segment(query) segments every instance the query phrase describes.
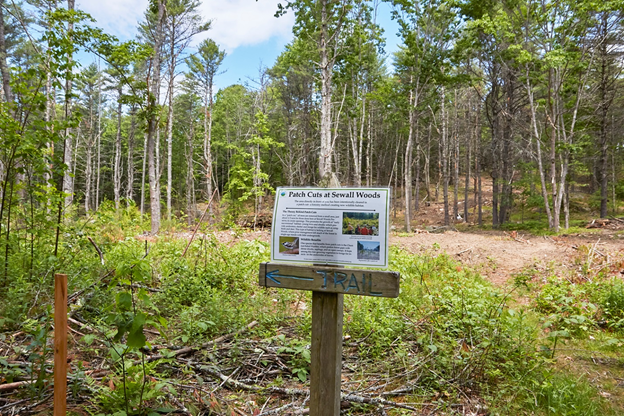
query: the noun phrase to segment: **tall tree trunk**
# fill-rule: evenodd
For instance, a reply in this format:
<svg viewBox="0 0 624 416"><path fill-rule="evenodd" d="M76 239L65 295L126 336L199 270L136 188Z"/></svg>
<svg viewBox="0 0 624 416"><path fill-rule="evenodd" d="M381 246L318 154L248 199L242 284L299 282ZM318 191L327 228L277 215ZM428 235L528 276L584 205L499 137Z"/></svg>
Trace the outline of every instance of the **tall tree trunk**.
<svg viewBox="0 0 624 416"><path fill-rule="evenodd" d="M366 160L366 186L370 188L372 181L372 168L371 164L372 160L373 138L372 127L371 125L373 116L374 116L373 110L371 105L371 111L369 115L367 126L367 137Z"/></svg>
<svg viewBox="0 0 624 416"><path fill-rule="evenodd" d="M140 211L142 217L145 213L145 189L146 167L147 160L148 138L148 134L144 132L144 143L143 150L141 182L140 203Z"/></svg>
<svg viewBox="0 0 624 416"><path fill-rule="evenodd" d="M537 118L534 100L533 90L530 84L530 79L527 75L527 83L526 87L530 105L531 125L531 131L534 136L536 144L536 154L535 158L537 159L539 176L540 176L541 191L545 209L547 216L549 228L552 228L553 224L552 212L551 212L548 194L548 190L546 184L546 176L542 158L541 141L537 125Z"/></svg>
<svg viewBox="0 0 624 416"><path fill-rule="evenodd" d="M195 215L194 185L194 160L193 162L194 145L193 141L195 133L194 129L193 110L192 99L189 110L189 133L187 139L186 159L187 163L186 188L187 214L187 220L189 227L194 223Z"/></svg>
<svg viewBox="0 0 624 416"><path fill-rule="evenodd" d="M482 206L483 198L481 184L481 139L482 135L481 126L481 102L479 102L477 106L476 118L475 127L476 131L475 146L475 177L476 175L475 193L478 200L476 205L478 210L477 217L477 221L479 226L483 226Z"/></svg>
<svg viewBox="0 0 624 416"><path fill-rule="evenodd" d="M433 120L430 120L428 126L427 131L427 135L426 152L424 156L424 165L423 169L425 185L426 193L428 204L432 201L431 194L430 165L431 155L431 140L432 126Z"/></svg>
<svg viewBox="0 0 624 416"><path fill-rule="evenodd" d="M128 143L127 166L127 182L126 195L128 207L130 204L134 197L134 160L134 153L136 125L136 109L133 105L130 111L130 116L131 120L130 130L128 136Z"/></svg>
<svg viewBox="0 0 624 416"><path fill-rule="evenodd" d="M169 69L168 102L167 142L167 219L171 221L172 207L172 152L173 130L172 128L174 119L173 102L175 76L176 60L177 56L174 49L175 43L174 44L175 39L170 39L170 60L171 58ZM172 28L171 32L173 33L174 29Z"/></svg>
<svg viewBox="0 0 624 416"><path fill-rule="evenodd" d="M96 170L95 168L96 174L95 199L94 209L98 209L99 205L100 185L100 180L101 176L100 172L101 162L101 135L102 131L101 127L102 103L102 78L99 64L98 60L98 74L100 74L98 81L98 114L97 125L96 148L97 157Z"/></svg>
<svg viewBox="0 0 624 416"><path fill-rule="evenodd" d="M569 181L567 182L566 183L566 188L564 202L564 219L565 229L569 229L569 226L570 215L569 206L570 186Z"/></svg>
<svg viewBox="0 0 624 416"><path fill-rule="evenodd" d="M85 180L85 210L88 214L91 209L92 191L92 186L93 178L92 180L93 168L93 158L92 143L87 143L86 154Z"/></svg>
<svg viewBox="0 0 624 416"><path fill-rule="evenodd" d="M73 158L72 149L72 138L70 129L69 127L65 129L64 146L64 153L63 160L66 167L63 179L63 192L66 194L65 199L65 208L69 207L73 201L73 187L72 162ZM65 93L65 121L69 120L72 102L71 98L72 88L72 74L71 70L73 57L70 52L67 57L69 66L66 74ZM72 33L74 28L74 23L70 20L67 28L70 41L73 39ZM74 10L75 0L68 0L67 3L69 12Z"/></svg>
<svg viewBox="0 0 624 416"><path fill-rule="evenodd" d="M0 0L0 73L2 78L2 82L4 97L6 102L12 102L13 100L11 88L10 83L10 74L9 70L7 66L7 54L5 38L4 27L4 0Z"/></svg>
<svg viewBox="0 0 624 416"><path fill-rule="evenodd" d="M147 150L150 197L151 225L151 230L152 234L156 234L159 230L160 226L160 200L159 173L157 169L156 148L157 147L156 138L158 131L158 109L160 85L160 58L162 42L162 35L165 7L164 0L158 0L158 14L155 31L154 42L154 50L152 58L152 77L150 87L150 99L148 125L148 131Z"/></svg>
<svg viewBox="0 0 624 416"><path fill-rule="evenodd" d="M614 148L611 153L611 170L612 178L611 182L612 198L612 215L617 217L618 211L617 209L618 205L616 190L616 171L615 154L616 152Z"/></svg>
<svg viewBox="0 0 624 416"><path fill-rule="evenodd" d="M437 151L438 155L437 160L437 177L435 189L434 198L436 203L439 201L440 187L443 181L443 177L444 173L443 168L443 146L441 141L442 133L436 128L440 136L440 142L438 142Z"/></svg>
<svg viewBox="0 0 624 416"><path fill-rule="evenodd" d="M170 222L172 215L172 154L173 148L172 144L173 140L173 128L172 130L174 116L173 107L173 82L172 80L169 89L168 121L167 126L167 183L166 190L167 218Z"/></svg>
<svg viewBox="0 0 624 416"><path fill-rule="evenodd" d="M54 129L52 122L53 117L52 114L55 101L50 68L50 54L48 50L46 58L46 101L46 105L44 117L48 133L52 133ZM52 159L54 151L54 141L46 142L46 149L47 157L50 162L44 172L44 178L45 186L49 186L52 178ZM48 205L48 211L50 208Z"/></svg>
<svg viewBox="0 0 624 416"><path fill-rule="evenodd" d="M419 119L417 117L416 121L416 125L414 130L414 134L416 150L415 171L415 179L414 202L414 212L419 212L420 196L420 155L421 151L419 123Z"/></svg>
<svg viewBox="0 0 624 416"><path fill-rule="evenodd" d="M212 122L213 92L213 82L211 78L205 92L204 103L204 150L205 177L206 183L206 189L207 191L206 198L209 202L209 222L212 223L213 212L211 198L213 191L213 165L211 144Z"/></svg>
<svg viewBox="0 0 624 416"><path fill-rule="evenodd" d="M95 142L95 131L94 127L95 123L92 104L89 102L89 133L86 142L86 156L85 179L85 210L88 214L92 206L92 198L93 154L93 146Z"/></svg>
<svg viewBox="0 0 624 416"><path fill-rule="evenodd" d="M320 137L321 143L320 147L319 170L319 176L322 180L328 172L332 172L331 162L332 158L333 146L331 134L331 100L332 80L333 60L329 60L329 36L327 28L327 23L329 19L327 8L327 0L321 0L321 26L319 52L320 56L321 84L321 114Z"/></svg>
<svg viewBox="0 0 624 416"><path fill-rule="evenodd" d="M459 166L460 162L459 147L459 130L458 132L459 124L458 114L457 99L457 89L454 89L454 110L453 143L453 164L454 170L453 181L454 185L453 204L453 220L457 219L459 215L459 209L458 205L459 201L458 197L459 181Z"/></svg>
<svg viewBox="0 0 624 416"><path fill-rule="evenodd" d="M405 153L404 160L405 195L405 229L407 233L411 232L411 224L412 214L411 210L412 194L412 160L413 154L412 150L414 130L414 123L416 107L415 105L416 99L413 89L410 89L409 96L409 116L408 121L409 125L408 136Z"/></svg>
<svg viewBox="0 0 624 416"><path fill-rule="evenodd" d="M609 144L607 127L609 110L616 94L617 86L615 82L621 70L618 71L614 74L610 72L610 58L608 50L610 31L609 13L603 12L598 31L599 35L598 56L600 61L599 72L600 77L599 82L598 89L600 96L599 107L599 120L600 124L599 137L600 156L599 159L599 177L601 202L600 209L600 214L601 218L606 218L608 211L608 154Z"/></svg>
<svg viewBox="0 0 624 416"><path fill-rule="evenodd" d="M559 230L559 215L556 202L557 198L556 166L556 155L557 133L555 123L556 118L554 109L552 93L553 87L553 70L551 67L548 72L548 100L547 104L548 112L547 117L548 115L546 130L550 132L550 152L549 156L550 166L550 177L553 209L553 213L551 218L552 222L550 225L551 230L558 232Z"/></svg>
<svg viewBox="0 0 624 416"><path fill-rule="evenodd" d="M120 207L121 187L121 151L122 153L121 145L122 139L121 135L122 113L122 93L123 93L121 85L119 85L118 90L117 123L117 128L115 144L114 165L113 172L114 176L113 181L115 207L118 211Z"/></svg>
<svg viewBox="0 0 624 416"><path fill-rule="evenodd" d="M445 88L443 85L440 89L440 97L441 105L440 109L441 113L441 140L440 145L442 148L442 164L444 211L444 223L446 226L450 225L449 200L448 190L449 184L449 163L447 131L447 126L445 106Z"/></svg>
<svg viewBox="0 0 624 416"><path fill-rule="evenodd" d="M466 137L466 157L465 162L466 174L465 178L464 199L464 222L468 222L469 206L469 189L471 173L471 144L474 139L474 130L471 125L470 120L470 110L472 107L471 97L469 95L468 100L467 125L469 129L469 133Z"/></svg>
<svg viewBox="0 0 624 416"><path fill-rule="evenodd" d="M491 134L490 153L492 157L491 177L492 179L492 226L497 229L499 225L499 205L501 169L500 151L501 143L501 114L500 91L498 65L496 65L494 72L491 76L493 80L491 90L488 95L489 99L486 103L486 110L491 111L489 119Z"/></svg>

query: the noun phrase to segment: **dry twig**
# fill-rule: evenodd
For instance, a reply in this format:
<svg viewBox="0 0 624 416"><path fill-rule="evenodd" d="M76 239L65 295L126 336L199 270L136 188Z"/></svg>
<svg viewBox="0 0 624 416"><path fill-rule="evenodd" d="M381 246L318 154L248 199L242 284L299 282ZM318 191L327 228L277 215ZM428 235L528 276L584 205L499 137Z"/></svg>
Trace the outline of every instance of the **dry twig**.
<svg viewBox="0 0 624 416"><path fill-rule="evenodd" d="M203 344L199 347L187 347L176 350L172 352L171 357L175 357L186 354L196 351L200 349L205 349L210 347L249 330L258 325L258 321L254 321L245 327L237 331L223 336L211 341L207 342ZM165 358L165 356L161 354L146 357L146 362L150 362Z"/></svg>

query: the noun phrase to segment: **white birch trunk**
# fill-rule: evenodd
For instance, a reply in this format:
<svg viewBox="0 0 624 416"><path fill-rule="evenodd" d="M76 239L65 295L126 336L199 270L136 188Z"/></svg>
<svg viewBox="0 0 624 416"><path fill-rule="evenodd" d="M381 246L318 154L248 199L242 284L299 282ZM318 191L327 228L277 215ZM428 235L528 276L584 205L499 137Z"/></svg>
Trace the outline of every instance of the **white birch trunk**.
<svg viewBox="0 0 624 416"><path fill-rule="evenodd" d="M131 121L130 131L128 137L128 143L127 166L127 182L126 195L128 207L130 204L134 197L133 189L134 183L134 141L136 126L135 110L136 109L132 108L130 113Z"/></svg>
<svg viewBox="0 0 624 416"><path fill-rule="evenodd" d="M416 107L414 104L417 100L416 95L413 89L410 89L409 96L409 121L408 119L409 126L408 137L406 145L404 160L405 195L405 229L407 233L411 232L411 222L412 214L411 210L412 180L412 152L414 129L414 122Z"/></svg>
<svg viewBox="0 0 624 416"><path fill-rule="evenodd" d="M64 173L63 182L63 192L66 194L65 199L65 208L69 207L73 201L73 187L72 162L73 158L72 151L72 138L70 129L66 127L64 142L65 142L63 160L66 165L66 169ZM65 87L65 120L69 119L71 108L71 97L72 85L71 76L68 72ZM73 30L74 26L72 21L69 21L67 30L71 41L72 37L71 33ZM75 0L68 0L67 3L69 12L74 10ZM70 66L72 62L72 57L70 53L67 58Z"/></svg>
<svg viewBox="0 0 624 416"><path fill-rule="evenodd" d="M114 201L116 210L119 210L120 206L121 188L121 144L122 139L121 134L122 108L121 100L122 96L122 91L120 86L118 92L117 124L117 128L115 144L114 165L113 173Z"/></svg>
<svg viewBox="0 0 624 416"><path fill-rule="evenodd" d="M152 58L152 76L150 88L151 92L149 111L148 132L147 151L149 184L150 194L151 228L152 235L159 232L161 211L160 207L159 166L159 154L158 150L159 146L158 111L160 84L160 57L162 42L162 31L165 7L164 0L158 0L158 16L156 24L154 51Z"/></svg>
<svg viewBox="0 0 624 416"><path fill-rule="evenodd" d="M321 29L319 50L320 54L321 86L321 114L320 137L321 142L320 146L319 169L319 175L322 180L327 173L332 172L331 162L332 158L333 146L331 134L331 98L333 61L329 59L327 21L328 21L327 5L325 0L322 0L321 19Z"/></svg>

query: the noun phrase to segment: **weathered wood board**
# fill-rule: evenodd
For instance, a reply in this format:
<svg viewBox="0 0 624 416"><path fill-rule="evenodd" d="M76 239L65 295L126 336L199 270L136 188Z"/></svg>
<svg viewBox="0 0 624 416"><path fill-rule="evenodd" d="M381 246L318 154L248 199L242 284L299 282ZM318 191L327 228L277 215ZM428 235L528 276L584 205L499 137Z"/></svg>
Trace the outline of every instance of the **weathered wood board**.
<svg viewBox="0 0 624 416"><path fill-rule="evenodd" d="M341 373L344 294L326 293L314 291L312 295L312 324L310 378L310 416L340 416Z"/></svg>
<svg viewBox="0 0 624 416"><path fill-rule="evenodd" d="M338 269L334 267L300 266L277 263L261 263L259 269L259 286L313 291L329 293L338 293L354 295L395 298L399 296L400 275L398 272L354 269Z"/></svg>

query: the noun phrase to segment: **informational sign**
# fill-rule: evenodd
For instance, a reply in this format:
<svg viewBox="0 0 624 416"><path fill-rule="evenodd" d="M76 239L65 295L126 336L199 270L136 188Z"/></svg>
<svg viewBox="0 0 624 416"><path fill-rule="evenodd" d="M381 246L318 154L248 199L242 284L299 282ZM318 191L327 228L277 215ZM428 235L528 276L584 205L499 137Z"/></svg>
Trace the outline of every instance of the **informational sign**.
<svg viewBox="0 0 624 416"><path fill-rule="evenodd" d="M388 267L388 241L390 188L277 188L272 229L271 250L271 261L284 262L345 265L349 266Z"/></svg>

